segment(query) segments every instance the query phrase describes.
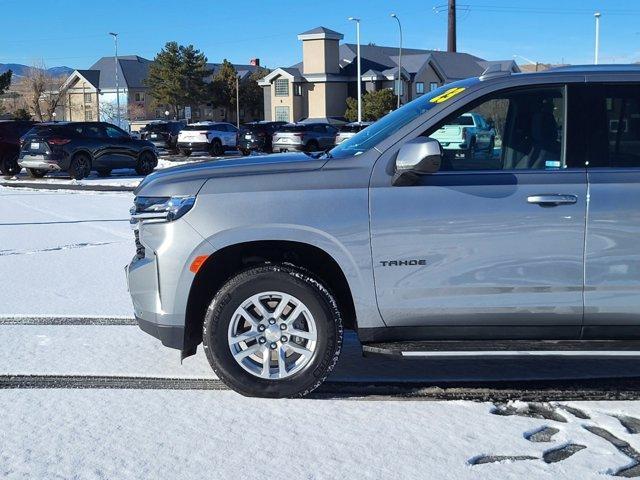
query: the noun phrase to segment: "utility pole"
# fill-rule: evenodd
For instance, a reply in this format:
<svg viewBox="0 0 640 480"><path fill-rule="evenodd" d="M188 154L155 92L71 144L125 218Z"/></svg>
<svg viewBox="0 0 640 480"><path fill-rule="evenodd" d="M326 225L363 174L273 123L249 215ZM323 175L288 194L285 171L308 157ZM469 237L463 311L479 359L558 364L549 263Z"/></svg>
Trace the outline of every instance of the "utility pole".
<svg viewBox="0 0 640 480"><path fill-rule="evenodd" d="M599 55L600 33L600 21L601 13L597 11L594 15L595 19L595 44L594 63L597 65L599 62Z"/></svg>
<svg viewBox="0 0 640 480"><path fill-rule="evenodd" d="M360 19L352 17L349 17L348 20L356 22L356 31L357 53L357 94L358 98L357 105L357 119L358 123L362 123L362 104L361 81L361 64L360 41Z"/></svg>
<svg viewBox="0 0 640 480"><path fill-rule="evenodd" d="M239 76L240 75L236 74L236 125L239 130L240 128L240 116L239 97Z"/></svg>
<svg viewBox="0 0 640 480"><path fill-rule="evenodd" d="M118 127L121 127L120 103L119 92L118 66L119 62L118 61L118 33L109 32L109 35L113 36L115 45L115 75L116 97L116 103L117 107L116 116L116 120Z"/></svg>
<svg viewBox="0 0 640 480"><path fill-rule="evenodd" d="M397 108L400 108L401 100L400 102L402 81L401 77L402 59L402 47L403 39L402 28L401 23L398 17L395 13L392 13L391 16L393 18L397 21L399 28L399 34L400 38L399 47L398 73L397 88L396 95L397 93Z"/></svg>
<svg viewBox="0 0 640 480"><path fill-rule="evenodd" d="M457 52L456 29L456 4L455 0L448 0L448 25L447 48L447 52Z"/></svg>

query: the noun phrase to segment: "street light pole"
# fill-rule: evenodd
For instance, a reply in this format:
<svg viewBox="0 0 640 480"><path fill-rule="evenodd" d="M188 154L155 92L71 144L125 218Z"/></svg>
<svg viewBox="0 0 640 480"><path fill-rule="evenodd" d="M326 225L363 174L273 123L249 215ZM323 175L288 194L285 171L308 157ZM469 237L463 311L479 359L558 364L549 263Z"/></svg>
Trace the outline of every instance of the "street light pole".
<svg viewBox="0 0 640 480"><path fill-rule="evenodd" d="M236 125L239 130L240 127L240 117L239 96L239 75L236 74Z"/></svg>
<svg viewBox="0 0 640 480"><path fill-rule="evenodd" d="M357 115L358 119L358 123L362 123L362 104L361 81L361 64L360 41L360 19L352 17L349 17L348 20L356 22L356 31L357 53L357 94L358 98L357 105L358 112Z"/></svg>
<svg viewBox="0 0 640 480"><path fill-rule="evenodd" d="M540 63L538 61L534 61L528 58L521 55L516 54L512 56L514 59L518 57L521 58L530 64L535 66L535 71L538 72Z"/></svg>
<svg viewBox="0 0 640 480"><path fill-rule="evenodd" d="M401 107L400 106L401 86L402 79L401 81L402 56L402 39L403 41L402 28L401 23L398 17L395 13L392 13L391 16L393 18L397 21L399 28L400 41L399 46L399 57L398 66L397 101L397 108Z"/></svg>
<svg viewBox="0 0 640 480"><path fill-rule="evenodd" d="M108 33L114 38L115 50L115 75L116 97L116 104L117 108L116 115L116 119L118 127L121 127L120 108L119 88L118 69L118 33L110 32Z"/></svg>
<svg viewBox="0 0 640 480"><path fill-rule="evenodd" d="M595 19L595 44L594 63L597 65L599 62L599 55L600 33L600 21L601 13L597 11L594 15Z"/></svg>

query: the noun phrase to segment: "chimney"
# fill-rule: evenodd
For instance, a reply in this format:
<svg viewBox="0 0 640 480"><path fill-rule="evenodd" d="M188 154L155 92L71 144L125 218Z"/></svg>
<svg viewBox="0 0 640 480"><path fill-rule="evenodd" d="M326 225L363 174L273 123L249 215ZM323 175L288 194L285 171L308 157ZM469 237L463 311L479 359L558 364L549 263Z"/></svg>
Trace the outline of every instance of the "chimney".
<svg viewBox="0 0 640 480"><path fill-rule="evenodd" d="M324 27L318 27L302 33L298 35L298 39L303 42L303 74L316 74L339 73L339 41L343 39L343 35L339 33Z"/></svg>
<svg viewBox="0 0 640 480"><path fill-rule="evenodd" d="M255 66L260 66L260 59L258 58L252 58L250 61L250 65Z"/></svg>
<svg viewBox="0 0 640 480"><path fill-rule="evenodd" d="M449 52L456 52L457 48L456 43L456 5L455 0L448 0L448 27L447 50Z"/></svg>

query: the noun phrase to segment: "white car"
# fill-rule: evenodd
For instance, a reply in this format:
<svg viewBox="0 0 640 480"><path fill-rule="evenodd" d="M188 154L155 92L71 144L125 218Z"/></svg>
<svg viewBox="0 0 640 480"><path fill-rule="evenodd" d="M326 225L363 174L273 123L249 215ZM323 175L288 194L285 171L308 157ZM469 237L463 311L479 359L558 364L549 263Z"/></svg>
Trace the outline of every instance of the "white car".
<svg viewBox="0 0 640 480"><path fill-rule="evenodd" d="M186 126L178 133L177 146L181 154L188 156L195 151L202 151L207 152L212 156L222 156L226 150L235 150L237 146L238 129L232 124L225 122L198 122Z"/></svg>

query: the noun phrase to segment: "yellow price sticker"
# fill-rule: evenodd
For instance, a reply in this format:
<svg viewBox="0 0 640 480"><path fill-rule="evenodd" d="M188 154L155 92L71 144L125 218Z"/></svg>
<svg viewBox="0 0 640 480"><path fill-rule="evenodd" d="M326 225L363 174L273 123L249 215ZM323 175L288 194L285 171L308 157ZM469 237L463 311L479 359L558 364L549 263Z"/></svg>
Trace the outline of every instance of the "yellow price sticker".
<svg viewBox="0 0 640 480"><path fill-rule="evenodd" d="M456 88L451 88L446 91L442 94L435 97L430 100L430 103L442 103L450 99L464 91L466 89L463 87L454 87Z"/></svg>

